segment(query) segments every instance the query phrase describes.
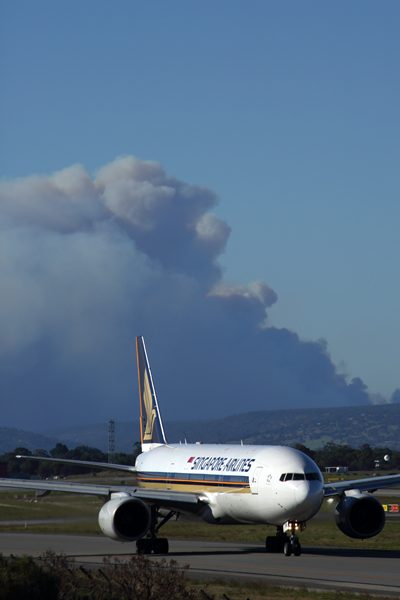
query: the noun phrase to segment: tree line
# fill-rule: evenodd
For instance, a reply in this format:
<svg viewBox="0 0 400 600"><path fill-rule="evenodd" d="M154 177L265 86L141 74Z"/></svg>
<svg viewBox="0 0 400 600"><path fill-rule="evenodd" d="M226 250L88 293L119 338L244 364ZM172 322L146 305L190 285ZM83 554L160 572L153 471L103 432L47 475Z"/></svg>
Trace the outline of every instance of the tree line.
<svg viewBox="0 0 400 600"><path fill-rule="evenodd" d="M357 449L353 448L347 444L340 445L329 441L322 450L311 450L302 444L296 444L295 448L301 451L313 459L321 470L325 470L326 467L333 466L339 466L348 467L349 471L370 470L377 469L375 461L379 461L379 470L395 470L400 468L400 452L386 447L373 448L368 444L363 444ZM391 461L385 461L385 456L389 456Z"/></svg>
<svg viewBox="0 0 400 600"><path fill-rule="evenodd" d="M9 476L14 477L32 476L44 479L52 477L64 477L70 475L90 473L95 473L98 469L94 470L89 467L83 467L74 465L55 463L25 459L17 459L15 455L58 458L108 463L108 454L103 452L97 448L83 445L78 446L74 449L69 450L65 444L57 443L55 447L49 451L38 449L32 452L24 447L17 447L14 451L5 453L0 456L0 463L6 463ZM136 456L140 453L140 444L136 441L133 453L115 453L113 462L117 464L128 465L135 465Z"/></svg>
<svg viewBox="0 0 400 600"><path fill-rule="evenodd" d="M15 455L38 456L108 463L108 455L99 449L83 445L78 446L74 449L69 450L65 444L57 443L55 447L48 452L42 449L38 449L32 452L24 447L18 447L12 452L8 452L0 456L0 463L6 463L9 476L20 477L24 476L45 478L97 472L89 467L85 467L25 459L16 459ZM400 469L400 452L386 448L373 448L368 444L363 444L360 448L356 449L347 444L341 445L330 442L321 450L312 450L301 444L296 444L295 448L301 451L313 459L321 470L331 466L341 466L348 467L349 471L370 470L377 468L375 461L379 461L379 470L392 470ZM137 456L140 452L140 442L135 442L133 453L115 453L114 460L115 464L134 465ZM385 455L390 457L390 462L384 460Z"/></svg>

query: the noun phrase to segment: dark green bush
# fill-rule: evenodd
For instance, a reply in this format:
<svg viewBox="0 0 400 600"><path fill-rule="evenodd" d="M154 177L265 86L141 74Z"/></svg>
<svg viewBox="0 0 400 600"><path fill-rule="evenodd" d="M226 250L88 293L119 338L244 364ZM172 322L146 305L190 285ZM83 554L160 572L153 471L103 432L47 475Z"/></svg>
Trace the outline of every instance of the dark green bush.
<svg viewBox="0 0 400 600"><path fill-rule="evenodd" d="M36 564L32 558L27 556L7 559L0 554L0 600L56 600L59 594L60 580L56 573L46 570Z"/></svg>

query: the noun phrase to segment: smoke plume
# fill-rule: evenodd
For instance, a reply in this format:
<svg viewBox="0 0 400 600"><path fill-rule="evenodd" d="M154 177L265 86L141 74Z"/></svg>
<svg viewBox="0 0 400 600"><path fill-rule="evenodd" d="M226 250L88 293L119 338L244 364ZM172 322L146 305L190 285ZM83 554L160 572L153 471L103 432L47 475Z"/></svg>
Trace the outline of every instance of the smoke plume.
<svg viewBox="0 0 400 600"><path fill-rule="evenodd" d="M205 187L188 184L166 174L160 164L128 156L120 158L100 169L93 179L82 165L74 165L50 176L34 176L0 183L0 369L3 425L34 429L67 424L103 421L110 417L120 420L130 420L138 415L134 337L144 334L153 370L155 383L164 417L171 419L219 416L251 410L360 404L369 402L366 387L358 377L349 383L333 366L324 342L302 342L294 332L269 326L267 310L277 301L277 294L263 280L231 287L224 281L222 269L218 261L228 242L231 228L212 212L218 197Z"/></svg>

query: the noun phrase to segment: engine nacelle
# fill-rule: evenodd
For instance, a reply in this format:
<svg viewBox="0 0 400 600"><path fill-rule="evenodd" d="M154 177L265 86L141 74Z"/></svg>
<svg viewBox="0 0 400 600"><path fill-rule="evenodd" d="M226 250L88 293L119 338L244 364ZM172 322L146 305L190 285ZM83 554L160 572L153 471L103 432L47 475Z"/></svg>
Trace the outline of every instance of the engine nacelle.
<svg viewBox="0 0 400 600"><path fill-rule="evenodd" d="M385 522L385 512L380 502L372 496L361 494L351 496L347 496L340 500L335 508L334 515L336 524L341 531L346 535L352 538L359 539L368 539L380 533L384 526Z"/></svg>
<svg viewBox="0 0 400 600"><path fill-rule="evenodd" d="M116 541L125 542L133 542L143 537L149 530L151 521L150 512L147 506L142 500L126 495L121 495L119 497L112 499L103 505L98 516L98 521L101 529L105 535Z"/></svg>

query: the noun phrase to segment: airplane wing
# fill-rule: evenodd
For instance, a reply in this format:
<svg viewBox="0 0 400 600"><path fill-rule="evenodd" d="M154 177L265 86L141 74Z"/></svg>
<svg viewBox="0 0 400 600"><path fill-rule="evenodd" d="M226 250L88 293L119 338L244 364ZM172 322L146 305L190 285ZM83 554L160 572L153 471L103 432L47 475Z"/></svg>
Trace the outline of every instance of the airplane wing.
<svg viewBox="0 0 400 600"><path fill-rule="evenodd" d="M342 495L347 491L353 490L373 492L378 489L396 486L400 485L400 474L384 476L354 480L329 483L324 485L324 496Z"/></svg>
<svg viewBox="0 0 400 600"><path fill-rule="evenodd" d="M126 492L133 497L139 498L148 504L156 504L163 508L167 508L190 512L197 512L200 503L208 503L207 499L202 493L171 491L167 490L147 489L131 486L125 486L101 485L56 481L26 480L18 479L0 478L0 487L27 490L36 490L44 492L48 494L52 491L90 495L97 496L105 501L111 498L112 493Z"/></svg>
<svg viewBox="0 0 400 600"><path fill-rule="evenodd" d="M20 479L1 478L0 481L0 487L28 490L56 491L77 493L101 496L110 496L110 487L103 485L85 484L55 481L28 480Z"/></svg>
<svg viewBox="0 0 400 600"><path fill-rule="evenodd" d="M128 465L122 465L111 463L107 463L90 461L86 461L70 459L66 459L47 457L30 456L20 455L16 455L16 458L20 459L21 458L31 460L35 460L51 462L56 462L66 464L71 464L79 466L95 468L103 469L118 470L131 473L136 473L136 467Z"/></svg>

